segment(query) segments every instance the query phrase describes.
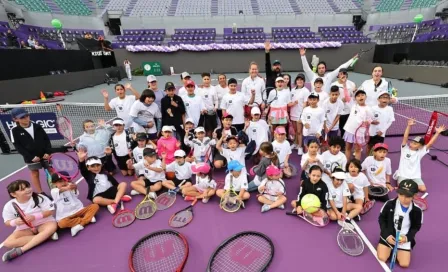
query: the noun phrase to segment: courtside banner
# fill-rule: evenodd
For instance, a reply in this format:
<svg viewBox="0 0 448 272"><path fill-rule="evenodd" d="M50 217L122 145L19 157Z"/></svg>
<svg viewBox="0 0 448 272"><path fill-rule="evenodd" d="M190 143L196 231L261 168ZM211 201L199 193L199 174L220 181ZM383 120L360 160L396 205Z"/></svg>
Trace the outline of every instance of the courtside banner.
<svg viewBox="0 0 448 272"><path fill-rule="evenodd" d="M44 113L30 113L30 118L32 122L36 125L36 124L40 125L44 129L48 136L50 140L60 140L65 138L57 131L56 123L57 117L55 113L49 112ZM11 130L17 125L12 119L11 115L7 114L2 114L0 117L1 122L7 133L11 141L13 140L11 134Z"/></svg>

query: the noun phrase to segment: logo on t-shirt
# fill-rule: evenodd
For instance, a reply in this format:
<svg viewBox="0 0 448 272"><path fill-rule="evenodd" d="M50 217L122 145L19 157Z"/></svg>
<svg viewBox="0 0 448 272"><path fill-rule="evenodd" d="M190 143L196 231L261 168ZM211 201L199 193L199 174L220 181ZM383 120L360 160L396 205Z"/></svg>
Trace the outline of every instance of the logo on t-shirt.
<svg viewBox="0 0 448 272"><path fill-rule="evenodd" d="M411 158L411 154L406 154L406 158Z"/></svg>
<svg viewBox="0 0 448 272"><path fill-rule="evenodd" d="M232 102L232 100L229 100L229 104L233 103Z"/></svg>
<svg viewBox="0 0 448 272"><path fill-rule="evenodd" d="M115 143L114 146L117 147L118 147L118 143Z"/></svg>
<svg viewBox="0 0 448 272"><path fill-rule="evenodd" d="M120 106L117 108L121 111L124 109L122 108L124 107Z"/></svg>
<svg viewBox="0 0 448 272"><path fill-rule="evenodd" d="M252 130L255 134L257 130L258 129L254 128Z"/></svg>
<svg viewBox="0 0 448 272"><path fill-rule="evenodd" d="M327 113L326 111L327 114L330 113L330 109L327 109Z"/></svg>
<svg viewBox="0 0 448 272"><path fill-rule="evenodd" d="M280 149L276 149L275 151L278 155L279 154L281 150Z"/></svg>
<svg viewBox="0 0 448 272"><path fill-rule="evenodd" d="M205 95L205 98L208 98L208 95Z"/></svg>
<svg viewBox="0 0 448 272"><path fill-rule="evenodd" d="M373 173L375 173L377 170L378 169L377 166L374 165L370 167L370 171Z"/></svg>
<svg viewBox="0 0 448 272"><path fill-rule="evenodd" d="M95 185L96 184L100 182L99 181L96 177L94 180Z"/></svg>
<svg viewBox="0 0 448 272"><path fill-rule="evenodd" d="M374 113L374 118L378 118L380 115L380 113L376 111Z"/></svg>
<svg viewBox="0 0 448 272"><path fill-rule="evenodd" d="M189 105L188 101L187 103L186 101L185 106L188 107Z"/></svg>

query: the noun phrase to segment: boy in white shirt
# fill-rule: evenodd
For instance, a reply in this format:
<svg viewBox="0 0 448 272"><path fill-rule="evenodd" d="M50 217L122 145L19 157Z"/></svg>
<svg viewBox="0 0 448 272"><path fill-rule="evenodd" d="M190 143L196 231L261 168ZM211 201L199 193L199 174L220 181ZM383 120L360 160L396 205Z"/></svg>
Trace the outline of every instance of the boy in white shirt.
<svg viewBox="0 0 448 272"><path fill-rule="evenodd" d="M192 186L191 179L192 175L191 164L186 161L186 155L185 151L181 150L176 150L174 153L175 161L167 165L165 164L166 158L166 153L162 154L162 167L164 171L169 172L174 172L175 176L173 180L165 180L162 182L162 186L172 191L178 186L185 180L186 182L179 188L181 189L185 186Z"/></svg>
<svg viewBox="0 0 448 272"><path fill-rule="evenodd" d="M390 191L394 189L391 185L390 180L392 173L391 160L386 157L388 153L388 145L384 143L377 143L373 148L373 156L369 156L363 161L362 165L362 169L364 173L367 177L369 181L372 186L379 186L386 187ZM377 200L385 202L385 201L389 200L388 194L383 197L376 197Z"/></svg>
<svg viewBox="0 0 448 272"><path fill-rule="evenodd" d="M320 97L317 93L313 92L308 96L308 102L309 106L305 107L302 113L301 117L301 121L303 124L303 136L304 146L307 147L309 142L311 140L318 141L321 135L323 128L325 120L325 113L323 109L317 105ZM305 150L307 153L307 148Z"/></svg>
<svg viewBox="0 0 448 272"><path fill-rule="evenodd" d="M96 222L95 215L99 209L99 205L93 203L84 208L82 201L78 200L79 192L76 184L72 183L55 173L51 177L52 183L56 186L50 191L56 207L56 218L59 228L71 228L71 232L72 236L76 236L78 232L84 229L87 224ZM65 175L63 172L61 174Z"/></svg>
<svg viewBox="0 0 448 272"><path fill-rule="evenodd" d="M322 179L326 184L331 183L331 175L335 168L340 168L345 169L347 161L345 154L341 150L344 146L344 141L341 137L337 136L329 140L329 149L321 154L324 168L323 171Z"/></svg>
<svg viewBox="0 0 448 272"><path fill-rule="evenodd" d="M326 101L329 96L327 92L323 91L323 79L321 78L316 78L316 79L313 84L314 88L314 90L313 92L319 95L319 99L318 106L322 108L324 101Z"/></svg>
<svg viewBox="0 0 448 272"><path fill-rule="evenodd" d="M162 188L162 181L166 179L164 171L162 167L162 163L157 157L157 153L154 149L148 148L143 149L143 160L135 164L128 164L129 168L134 169L139 172L139 171L143 171L144 179L141 179L131 182L131 187L134 189L131 191L131 195L135 195L140 194L147 195L147 189L149 186L149 191L148 195L153 199L157 198L156 192Z"/></svg>
<svg viewBox="0 0 448 272"><path fill-rule="evenodd" d="M222 120L222 111L221 107L222 103L222 98L223 98L225 94L229 93L229 89L227 85L227 79L225 74L219 74L218 77L218 84L214 86L218 97L218 114L219 120Z"/></svg>
<svg viewBox="0 0 448 272"><path fill-rule="evenodd" d="M145 89L140 96L139 100L135 101L130 110L129 114L133 121L133 127L135 132L144 132L148 134L149 140L157 140L157 133L160 129L162 124L162 115L159 106L155 102L156 97L154 92L149 89Z"/></svg>
<svg viewBox="0 0 448 272"><path fill-rule="evenodd" d="M198 127L194 130L195 134L195 138L191 140L185 136L184 141L185 145L187 145L193 149L193 157L195 158L196 162L204 162L209 161L212 155L211 153L211 149L212 145L215 145L216 143L215 139L210 139L209 137L205 136L205 129L202 127Z"/></svg>
<svg viewBox="0 0 448 272"><path fill-rule="evenodd" d="M352 81L348 79L348 70L344 68L339 70L338 80L332 83L332 86L337 86L340 90L340 95L339 99L343 102L344 106L342 113L340 116L339 125L340 130L341 134L341 137L343 137L345 132L344 127L346 123L350 113L352 107L355 101L354 95L356 88L356 84Z"/></svg>
<svg viewBox="0 0 448 272"><path fill-rule="evenodd" d="M225 178L225 184L223 189L219 189L216 191L216 195L221 198L225 193L225 192L229 190L233 187L233 189L238 195L237 200L241 202L241 207L245 208L243 200L247 200L251 197L248 191L247 193L248 185L247 176L245 171L241 171L246 168L237 160L234 160L229 162L227 167L229 172Z"/></svg>
<svg viewBox="0 0 448 272"><path fill-rule="evenodd" d="M125 120L125 129L129 129L132 125L133 122L130 116L130 111L132 106L134 102L140 98L140 94L134 89L130 83L129 83L124 86L121 84L115 84L115 91L117 96L109 101L109 94L106 89L101 91L104 98L104 106L106 111L110 111L115 109L118 117ZM133 95L126 95L126 90L131 90Z"/></svg>
<svg viewBox="0 0 448 272"><path fill-rule="evenodd" d="M218 96L214 86L211 86L211 77L210 73L202 73L201 76L203 81L203 85L198 91L199 95L201 96L205 106L206 111L201 116L199 123L204 125L205 130L207 136L211 137L213 131L217 126L217 111L219 107L218 100Z"/></svg>
<svg viewBox="0 0 448 272"><path fill-rule="evenodd" d="M233 117L232 125L236 128L238 132L244 129L244 108L246 104L253 104L255 97L255 91L251 92L251 96L246 96L241 92L237 92L237 80L231 77L228 82L229 93L225 94L222 99L221 106L222 111L223 115L228 114L232 115Z"/></svg>
<svg viewBox="0 0 448 272"><path fill-rule="evenodd" d="M186 112L186 118L189 118L193 119L195 127L199 126L201 117L201 114L203 114L207 111L203 100L201 96L197 94L195 94L195 83L191 80L190 80L186 82L186 88L187 94L186 94L182 96L181 97L184 103Z"/></svg>
<svg viewBox="0 0 448 272"><path fill-rule="evenodd" d="M344 104L339 98L340 93L339 92L339 87L335 86L331 86L330 91L330 97L323 102L322 107L326 114L326 119L324 125L324 130L326 135L328 139L338 136L339 128L339 120L344 108Z"/></svg>
<svg viewBox="0 0 448 272"><path fill-rule="evenodd" d="M377 143L384 143L385 135L386 137L386 132L395 120L393 108L389 106L390 102L390 95L387 91L383 91L378 94L378 104L372 107L373 116L373 120L371 123L369 131L370 139L368 145L367 154L369 154L372 147Z"/></svg>
<svg viewBox="0 0 448 272"><path fill-rule="evenodd" d="M255 150L253 154L257 154L261 144L264 142L269 141L269 126L265 120L261 119L261 112L259 108L257 107L252 107L251 110L251 114L252 118L245 127L244 130L246 133L250 141L254 140L256 144L256 146Z"/></svg>

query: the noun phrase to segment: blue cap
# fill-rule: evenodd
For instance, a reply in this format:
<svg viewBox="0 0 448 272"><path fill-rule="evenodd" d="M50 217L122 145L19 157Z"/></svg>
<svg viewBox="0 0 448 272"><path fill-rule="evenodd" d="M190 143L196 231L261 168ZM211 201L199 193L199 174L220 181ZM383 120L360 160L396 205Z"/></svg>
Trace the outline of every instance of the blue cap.
<svg viewBox="0 0 448 272"><path fill-rule="evenodd" d="M27 111L23 108L13 108L11 112L12 118L17 118L19 119L29 114L28 111Z"/></svg>
<svg viewBox="0 0 448 272"><path fill-rule="evenodd" d="M228 163L228 171L241 171L244 167L240 162L236 160L233 160Z"/></svg>

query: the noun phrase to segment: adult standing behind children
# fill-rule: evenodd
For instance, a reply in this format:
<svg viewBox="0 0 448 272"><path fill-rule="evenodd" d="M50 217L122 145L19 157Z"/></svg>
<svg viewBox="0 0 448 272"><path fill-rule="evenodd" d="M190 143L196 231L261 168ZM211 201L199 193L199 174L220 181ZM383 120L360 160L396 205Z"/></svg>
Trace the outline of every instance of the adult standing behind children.
<svg viewBox="0 0 448 272"><path fill-rule="evenodd" d="M185 132L182 126L184 124L185 116L185 106L183 101L181 97L175 94L176 89L174 83L168 81L165 85L166 96L163 97L161 102L162 126L172 126L176 129L173 134L176 138L182 142Z"/></svg>

